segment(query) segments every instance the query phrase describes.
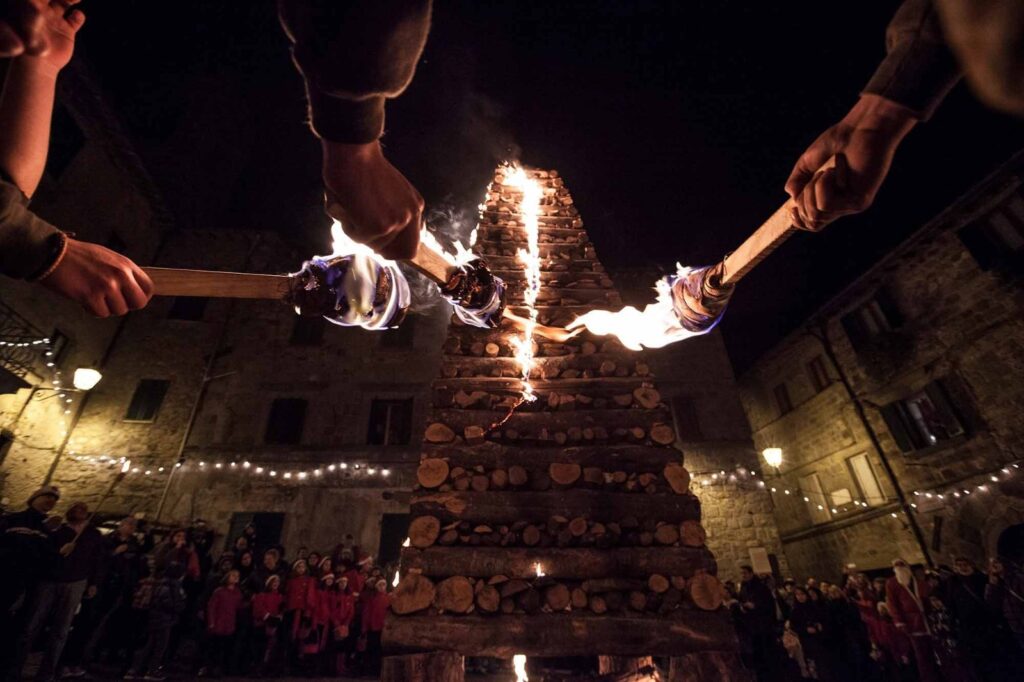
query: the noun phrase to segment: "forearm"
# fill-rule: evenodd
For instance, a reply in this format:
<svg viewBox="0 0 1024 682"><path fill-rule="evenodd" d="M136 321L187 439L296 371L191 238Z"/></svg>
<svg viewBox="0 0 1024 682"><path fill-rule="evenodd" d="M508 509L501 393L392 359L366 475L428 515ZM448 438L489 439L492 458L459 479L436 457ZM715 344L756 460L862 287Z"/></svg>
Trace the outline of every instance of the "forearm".
<svg viewBox="0 0 1024 682"><path fill-rule="evenodd" d="M278 0L281 23L291 42L293 59L306 81L312 127L319 136L337 142L356 144L372 142L382 135L385 99L399 96L411 81L429 31L431 0Z"/></svg>
<svg viewBox="0 0 1024 682"><path fill-rule="evenodd" d="M52 114L54 103L57 71L37 58L20 57L11 64L0 102L0 152L0 166L23 193L29 198L35 193L44 171L49 141Z"/></svg>

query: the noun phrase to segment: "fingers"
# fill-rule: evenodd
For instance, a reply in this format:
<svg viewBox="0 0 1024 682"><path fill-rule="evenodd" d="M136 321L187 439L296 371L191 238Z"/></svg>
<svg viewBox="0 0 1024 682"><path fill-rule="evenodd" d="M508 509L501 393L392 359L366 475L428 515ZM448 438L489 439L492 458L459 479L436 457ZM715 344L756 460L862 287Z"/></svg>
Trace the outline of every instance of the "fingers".
<svg viewBox="0 0 1024 682"><path fill-rule="evenodd" d="M134 279L146 297L147 302L153 295L155 291L155 286L152 280L146 272L133 263L132 264L132 270Z"/></svg>
<svg viewBox="0 0 1024 682"><path fill-rule="evenodd" d="M69 25L73 32L77 33L84 25L86 21L86 16L80 9L74 9L66 15L65 19Z"/></svg>
<svg viewBox="0 0 1024 682"><path fill-rule="evenodd" d="M105 297L101 295L96 295L83 302L82 304L89 313L99 318L106 318L110 316L110 312Z"/></svg>
<svg viewBox="0 0 1024 682"><path fill-rule="evenodd" d="M795 199L813 178L815 174L828 159L832 155L832 151L823 136L814 142L801 156L796 163L785 186L785 191Z"/></svg>
<svg viewBox="0 0 1024 682"><path fill-rule="evenodd" d="M420 239L420 233L422 221L422 214L418 213L384 248L379 251L383 257L393 260L412 259L416 254Z"/></svg>
<svg viewBox="0 0 1024 682"><path fill-rule="evenodd" d="M115 291L108 293L105 297L106 306L110 313L116 316L122 316L128 313L129 308L122 291L115 290Z"/></svg>

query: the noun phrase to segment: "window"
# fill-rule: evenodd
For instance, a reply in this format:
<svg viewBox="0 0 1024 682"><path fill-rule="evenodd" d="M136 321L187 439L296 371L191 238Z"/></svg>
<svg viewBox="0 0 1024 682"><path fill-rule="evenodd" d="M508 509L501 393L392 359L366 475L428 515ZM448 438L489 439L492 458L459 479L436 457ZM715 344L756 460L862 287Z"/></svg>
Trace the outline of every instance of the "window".
<svg viewBox="0 0 1024 682"><path fill-rule="evenodd" d="M881 413L894 439L902 451L908 452L925 448L956 437L965 433L963 425L941 381L933 381L922 390L903 399L895 401L881 408Z"/></svg>
<svg viewBox="0 0 1024 682"><path fill-rule="evenodd" d="M385 348L412 348L415 335L416 319L415 315L407 315L398 327L381 332L381 338L380 347Z"/></svg>
<svg viewBox="0 0 1024 682"><path fill-rule="evenodd" d="M878 506L886 501L867 454L861 454L848 458L847 463L854 478L863 501L869 506Z"/></svg>
<svg viewBox="0 0 1024 682"><path fill-rule="evenodd" d="M696 401L690 396L678 396L671 399L671 407L675 422L677 434L682 441L693 441L704 440L696 408Z"/></svg>
<svg viewBox="0 0 1024 682"><path fill-rule="evenodd" d="M168 314L168 319L188 321L202 321L205 310L209 300L208 297L179 296L174 299Z"/></svg>
<svg viewBox="0 0 1024 682"><path fill-rule="evenodd" d="M1014 265L1020 266L1024 260L1024 198L1015 194L1005 205L982 218L977 220L958 231L958 237L982 270L989 270L997 266Z"/></svg>
<svg viewBox="0 0 1024 682"><path fill-rule="evenodd" d="M807 364L807 370L814 388L816 392L822 392L831 382L822 355L818 355Z"/></svg>
<svg viewBox="0 0 1024 682"><path fill-rule="evenodd" d="M878 290L874 297L859 308L841 317L841 323L854 349L859 350L865 347L874 337L898 327L902 322L902 317L888 293L884 290Z"/></svg>
<svg viewBox="0 0 1024 682"><path fill-rule="evenodd" d="M144 379L139 382L131 400L125 417L126 421L150 422L154 420L165 397L170 382L166 380L154 379Z"/></svg>
<svg viewBox="0 0 1024 682"><path fill-rule="evenodd" d="M812 522L816 524L828 522L831 518L831 512L828 506L821 484L820 480L817 474L810 474L799 479L800 489L802 496L806 498L806 503Z"/></svg>
<svg viewBox="0 0 1024 682"><path fill-rule="evenodd" d="M307 405L307 401L303 399L291 398L280 398L274 400L269 413L264 440L268 444L298 444L301 440Z"/></svg>
<svg viewBox="0 0 1024 682"><path fill-rule="evenodd" d="M299 346L312 346L321 344L327 321L321 316L308 316L298 315L295 319L289 344Z"/></svg>
<svg viewBox="0 0 1024 682"><path fill-rule="evenodd" d="M58 104L54 109L52 117L49 147L45 164L45 170L54 179L58 179L85 144L86 137L67 109Z"/></svg>
<svg viewBox="0 0 1024 682"><path fill-rule="evenodd" d="M779 411L780 417L792 411L792 404L786 384L783 383L776 386L773 390L775 401Z"/></svg>
<svg viewBox="0 0 1024 682"><path fill-rule="evenodd" d="M413 399L395 399L375 399L371 405L369 429L367 443L373 445L408 445L411 438L412 413Z"/></svg>

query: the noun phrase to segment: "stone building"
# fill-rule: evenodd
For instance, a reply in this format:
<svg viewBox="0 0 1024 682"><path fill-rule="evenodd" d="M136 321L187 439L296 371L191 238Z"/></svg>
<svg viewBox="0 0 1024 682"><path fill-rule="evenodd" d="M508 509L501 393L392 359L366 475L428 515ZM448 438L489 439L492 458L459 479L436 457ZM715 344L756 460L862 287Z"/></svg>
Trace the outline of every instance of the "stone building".
<svg viewBox="0 0 1024 682"><path fill-rule="evenodd" d="M1024 245L1024 155L1018 154L872 267L769 352L741 380L741 393L757 449L781 447L784 461L767 483L774 492L777 524L795 577L837 578L847 563L868 571L887 567L896 555L912 561L950 564L955 556L963 554L979 562L997 553L1020 556L1024 507L1024 480L1017 467L1022 454L1024 391L1024 323L1022 319L1021 256Z"/></svg>

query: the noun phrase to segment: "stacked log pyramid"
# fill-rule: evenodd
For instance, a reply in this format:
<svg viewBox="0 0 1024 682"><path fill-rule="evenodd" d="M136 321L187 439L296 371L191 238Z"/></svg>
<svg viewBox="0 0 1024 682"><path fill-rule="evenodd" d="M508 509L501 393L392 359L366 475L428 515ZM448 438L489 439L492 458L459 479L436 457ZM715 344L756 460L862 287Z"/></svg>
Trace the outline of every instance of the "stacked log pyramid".
<svg viewBox="0 0 1024 682"><path fill-rule="evenodd" d="M647 365L612 339L584 336L559 344L538 339L533 381L539 400L522 406L499 428L487 430L505 416L521 385L512 347L513 328L482 331L453 322L445 345L441 377L433 384L433 404L411 507L410 547L402 552L402 581L394 593L383 642L390 651L450 651L473 656L649 656L736 651L736 640L700 521L700 502L689 490L689 476L674 443L670 412L661 401ZM569 193L556 172L532 170L528 174L543 185L539 236L543 285L537 304L540 322L560 326L589 310L622 305L590 242ZM527 244L520 209L521 192L504 185L505 170L498 168L483 207L476 250L510 286L509 304L521 313L524 272L514 253Z"/></svg>

